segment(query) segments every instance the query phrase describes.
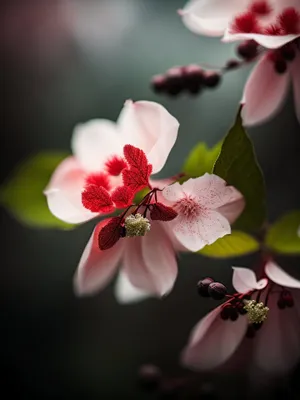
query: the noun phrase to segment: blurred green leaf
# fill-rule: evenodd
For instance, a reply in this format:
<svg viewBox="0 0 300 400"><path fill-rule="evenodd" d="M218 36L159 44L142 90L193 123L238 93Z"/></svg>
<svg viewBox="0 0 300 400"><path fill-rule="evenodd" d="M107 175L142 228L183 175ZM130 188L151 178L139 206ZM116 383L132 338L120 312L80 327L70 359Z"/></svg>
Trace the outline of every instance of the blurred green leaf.
<svg viewBox="0 0 300 400"><path fill-rule="evenodd" d="M268 232L266 236L265 243L269 248L278 253L287 254L300 254L300 238L298 234L300 225L300 211L294 211L287 214L282 217L272 225Z"/></svg>
<svg viewBox="0 0 300 400"><path fill-rule="evenodd" d="M52 215L47 206L46 198L43 193L56 166L69 155L59 152L43 152L32 156L20 163L0 189L0 201L3 206L7 208L16 219L20 222L35 228L52 228L69 229L74 226L61 221Z"/></svg>
<svg viewBox="0 0 300 400"><path fill-rule="evenodd" d="M224 179L228 184L232 185L236 188L244 195L246 203L245 210L233 226L238 229L253 231L258 230L261 228L266 218L265 189L264 178L255 154L253 145L243 126L241 117L239 113L233 126L225 137L220 154L214 166L213 172Z"/></svg>
<svg viewBox="0 0 300 400"><path fill-rule="evenodd" d="M195 146L189 154L181 171L186 175L180 179L181 183L191 178L195 178L204 175L206 172L211 173L213 169L215 163L221 151L222 142L217 143L214 147L210 148L207 147L206 143L200 142Z"/></svg>
<svg viewBox="0 0 300 400"><path fill-rule="evenodd" d="M232 231L232 233L221 238L212 244L206 246L197 253L199 254L213 258L228 258L242 256L252 253L258 250L260 246L256 239L249 235L243 232L239 231Z"/></svg>

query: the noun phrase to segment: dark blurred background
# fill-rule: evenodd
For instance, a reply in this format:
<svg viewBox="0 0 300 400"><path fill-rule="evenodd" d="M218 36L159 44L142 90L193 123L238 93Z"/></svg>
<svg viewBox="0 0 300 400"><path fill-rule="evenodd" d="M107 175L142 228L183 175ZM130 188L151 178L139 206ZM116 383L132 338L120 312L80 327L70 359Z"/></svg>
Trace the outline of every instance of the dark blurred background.
<svg viewBox="0 0 300 400"><path fill-rule="evenodd" d="M0 36L1 72L1 182L22 159L40 150L52 149L69 150L72 130L75 124L97 117L116 120L125 100L154 100L162 103L181 123L179 138L160 177L176 174L192 146L201 140L213 145L225 134L234 118L249 69L229 73L217 90L206 91L198 97L181 96L175 99L157 96L151 91L149 83L152 76L173 66L199 62L221 65L234 54L234 46L221 44L218 40L195 36L184 27L175 10L184 6L184 0L12 0L1 2ZM92 230L93 221L70 232L27 229L1 209L1 252L2 256L0 286L1 314L0 376L1 392L22 399L111 399L137 399L150 398L136 386L136 372L140 364L150 362L159 365L167 376L174 377L188 374L179 365L179 353L184 346L191 328L214 305L198 297L195 284L202 276L213 276L230 285L232 264L250 266L253 258L239 260L215 261L191 255L181 256L179 278L172 293L162 301L151 299L135 305L119 306L114 299L112 285L94 298L78 299L73 295L72 280L78 261ZM300 207L299 176L300 134L290 97L282 112L268 124L250 130L258 157L266 177L270 222L285 212ZM236 375L200 375L199 382L214 382L219 398L250 398L252 391L245 390L244 381ZM295 372L290 378L278 380L283 391L267 384L257 392L275 399L275 395L297 399L299 373ZM299 267L297 260L287 264Z"/></svg>

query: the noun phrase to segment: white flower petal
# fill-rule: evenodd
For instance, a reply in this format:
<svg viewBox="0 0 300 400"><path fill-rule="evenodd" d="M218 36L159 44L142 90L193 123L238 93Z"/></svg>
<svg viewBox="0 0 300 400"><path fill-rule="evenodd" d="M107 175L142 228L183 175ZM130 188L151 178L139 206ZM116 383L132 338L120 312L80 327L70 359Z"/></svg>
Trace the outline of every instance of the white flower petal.
<svg viewBox="0 0 300 400"><path fill-rule="evenodd" d="M261 279L260 281L257 281L255 273L251 270L247 268L233 267L234 272L233 273L232 284L236 291L240 293L247 293L248 291L255 290L260 290L264 289L267 285L269 280L265 279Z"/></svg>
<svg viewBox="0 0 300 400"><path fill-rule="evenodd" d="M271 280L278 285L290 288L300 289L300 282L296 279L289 275L273 261L271 261L266 264L265 268L265 272L269 279Z"/></svg>
<svg viewBox="0 0 300 400"><path fill-rule="evenodd" d="M114 291L117 301L122 304L133 303L135 303L150 297L148 293L137 288L132 285L124 272L121 270L118 276L115 286L115 291Z"/></svg>
<svg viewBox="0 0 300 400"><path fill-rule="evenodd" d="M273 116L280 108L287 94L290 78L289 73L279 74L275 71L274 64L269 58L266 54L253 70L247 82L244 90L242 114L243 123L248 126L264 122Z"/></svg>
<svg viewBox="0 0 300 400"><path fill-rule="evenodd" d="M127 101L119 116L118 123L124 141L143 150L147 157L149 162L153 167L153 174L158 172L162 169L177 138L179 123L163 106L155 102L143 101L134 102Z"/></svg>

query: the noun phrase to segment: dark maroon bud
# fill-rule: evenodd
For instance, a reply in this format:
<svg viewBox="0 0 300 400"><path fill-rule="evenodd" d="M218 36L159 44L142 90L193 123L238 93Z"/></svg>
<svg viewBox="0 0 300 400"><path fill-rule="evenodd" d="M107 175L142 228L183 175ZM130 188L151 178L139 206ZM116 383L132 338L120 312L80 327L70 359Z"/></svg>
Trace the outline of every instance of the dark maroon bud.
<svg viewBox="0 0 300 400"><path fill-rule="evenodd" d="M120 231L120 236L122 237L126 237L126 230L125 226L121 226Z"/></svg>
<svg viewBox="0 0 300 400"><path fill-rule="evenodd" d="M236 321L238 319L239 315L238 311L237 310L237 309L232 307L230 311L230 317L231 321Z"/></svg>
<svg viewBox="0 0 300 400"><path fill-rule="evenodd" d="M279 58L274 62L274 66L275 70L278 74L282 74L286 72L287 70L287 62L283 59Z"/></svg>
<svg viewBox="0 0 300 400"><path fill-rule="evenodd" d="M205 86L211 88L218 86L221 81L221 74L217 72L213 71L204 71L203 80L204 87Z"/></svg>
<svg viewBox="0 0 300 400"><path fill-rule="evenodd" d="M184 82L184 86L186 90L193 94L197 94L201 90L203 82L203 71L201 67L197 65L191 65L184 67L184 72L183 76Z"/></svg>
<svg viewBox="0 0 300 400"><path fill-rule="evenodd" d="M143 389L152 390L156 389L159 385L161 381L162 375L161 371L157 366L150 364L145 364L140 367L138 373L138 381L140 385Z"/></svg>
<svg viewBox="0 0 300 400"><path fill-rule="evenodd" d="M208 292L208 288L210 284L214 282L214 280L213 279L209 277L199 281L197 285L199 295L203 297L210 297L210 295Z"/></svg>
<svg viewBox="0 0 300 400"><path fill-rule="evenodd" d="M242 58L246 60L250 60L257 56L257 52L258 46L256 42L252 40L248 40L239 44L236 51L237 51L237 54Z"/></svg>
<svg viewBox="0 0 300 400"><path fill-rule="evenodd" d="M225 296L227 294L227 290L225 286L221 283L217 282L214 282L210 284L208 288L208 293L210 296L211 297L216 300L222 300Z"/></svg>
<svg viewBox="0 0 300 400"><path fill-rule="evenodd" d="M256 332L257 331L262 327L263 323L253 323L252 326L253 324L253 328Z"/></svg>
<svg viewBox="0 0 300 400"><path fill-rule="evenodd" d="M289 291L286 291L282 292L281 298L284 300L286 306L289 307L293 307L294 305L294 301L292 296L290 292Z"/></svg>
<svg viewBox="0 0 300 400"><path fill-rule="evenodd" d="M233 70L239 68L240 64L241 63L237 60L233 59L232 60L228 60L225 66L225 69L228 70Z"/></svg>
<svg viewBox="0 0 300 400"><path fill-rule="evenodd" d="M281 48L281 54L284 59L284 60L289 61L293 61L295 59L296 55L296 51L293 45L287 44Z"/></svg>
<svg viewBox="0 0 300 400"><path fill-rule="evenodd" d="M277 302L277 304L278 308L282 310L286 308L286 304L283 298L281 296Z"/></svg>
<svg viewBox="0 0 300 400"><path fill-rule="evenodd" d="M165 91L166 90L167 84L166 79L164 75L157 75L153 77L151 81L151 85L153 89L156 93L161 93Z"/></svg>
<svg viewBox="0 0 300 400"><path fill-rule="evenodd" d="M167 93L173 96L175 96L181 93L184 88L184 84L183 71L181 67L174 67L170 69L169 69L166 74L167 85L166 90Z"/></svg>
<svg viewBox="0 0 300 400"><path fill-rule="evenodd" d="M243 296L243 299L246 300L251 300L251 295L249 294L247 294Z"/></svg>
<svg viewBox="0 0 300 400"><path fill-rule="evenodd" d="M230 318L231 310L231 305L227 304L229 305L225 305L222 309L220 315L221 319L226 320L228 320Z"/></svg>
<svg viewBox="0 0 300 400"><path fill-rule="evenodd" d="M250 325L249 325L246 333L246 337L249 338L254 338L256 333L256 331L253 326L252 324Z"/></svg>

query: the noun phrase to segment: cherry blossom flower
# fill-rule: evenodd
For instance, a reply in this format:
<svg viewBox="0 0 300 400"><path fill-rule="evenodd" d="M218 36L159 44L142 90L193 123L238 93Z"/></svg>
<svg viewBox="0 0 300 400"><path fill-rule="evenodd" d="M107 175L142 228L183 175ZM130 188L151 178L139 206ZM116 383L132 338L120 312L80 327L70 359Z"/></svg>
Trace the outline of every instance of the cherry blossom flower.
<svg viewBox="0 0 300 400"><path fill-rule="evenodd" d="M233 186L227 186L225 181L221 178L215 175L206 174L201 177L188 180L181 185L177 183L167 186L162 193L164 197L178 213L178 217L171 222L174 233L179 242L188 249L192 251L198 251L206 245L212 244L219 238L231 233L231 229L230 225L240 214L244 207L244 200L242 195Z"/></svg>
<svg viewBox="0 0 300 400"><path fill-rule="evenodd" d="M129 237L122 238L109 249L103 250L99 249L99 235L109 220L104 220L97 225L82 255L75 278L75 290L78 295L90 295L99 291L104 288L118 271L120 271L115 290L116 298L122 303L135 301L150 296L163 296L170 292L173 286L177 276L177 268L176 251L183 249L177 243L170 230L166 229L165 222L148 219L151 224L151 229L143 236Z"/></svg>
<svg viewBox="0 0 300 400"><path fill-rule="evenodd" d="M275 374L284 373L293 368L300 358L300 282L286 273L274 261L268 261L265 267L266 278L257 281L254 272L246 268L234 268L233 285L238 292L232 296L227 296L228 300L211 312L199 322L193 330L187 346L182 355L182 362L191 369L203 370L215 368L234 359L241 362L251 370L259 370L269 374ZM249 347L251 351L247 358L245 355Z"/></svg>
<svg viewBox="0 0 300 400"><path fill-rule="evenodd" d="M242 40L262 46L258 48L256 56L251 58L258 61L245 87L242 102L243 106L242 115L244 125L249 126L264 122L278 112L285 99L292 79L296 114L300 123L300 51L299 47L300 27L300 2L296 0L269 0L265 1L257 0L195 0L188 3L185 9L181 12L183 20L187 27L196 33L212 36L223 36L223 42Z"/></svg>
<svg viewBox="0 0 300 400"><path fill-rule="evenodd" d="M298 0L195 0L191 0L180 13L184 23L190 30L197 34L201 34L209 36L223 36L223 41L248 40L252 39L261 45L267 48L278 48L294 40L300 36L300 5Z"/></svg>
<svg viewBox="0 0 300 400"><path fill-rule="evenodd" d="M154 102L142 101L135 102L127 101L124 106L116 123L103 119L93 120L77 126L74 131L71 144L73 155L65 159L56 169L45 191L50 211L58 218L69 223L81 223L103 214L111 212L118 205L111 198L116 188L122 184L122 175L127 165L123 154L125 145L135 146L145 153L147 159L151 165L153 174L159 172L163 167L176 140L179 126L178 121L162 106Z"/></svg>

